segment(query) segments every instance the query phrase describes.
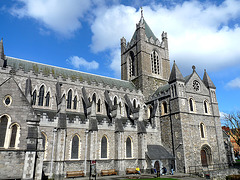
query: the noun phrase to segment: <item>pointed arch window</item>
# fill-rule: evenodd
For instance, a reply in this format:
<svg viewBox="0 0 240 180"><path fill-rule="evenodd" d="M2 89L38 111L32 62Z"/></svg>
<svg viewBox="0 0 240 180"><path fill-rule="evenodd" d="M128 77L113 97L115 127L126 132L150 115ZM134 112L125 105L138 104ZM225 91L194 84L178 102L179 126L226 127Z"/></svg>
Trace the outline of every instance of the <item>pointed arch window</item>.
<svg viewBox="0 0 240 180"><path fill-rule="evenodd" d="M108 141L107 143L107 137L105 136L103 136L101 140L101 158L107 158L107 145Z"/></svg>
<svg viewBox="0 0 240 180"><path fill-rule="evenodd" d="M49 107L50 103L50 92L48 92L45 98L45 106Z"/></svg>
<svg viewBox="0 0 240 180"><path fill-rule="evenodd" d="M11 136L10 143L9 147L14 148L15 148L16 144L17 129L18 128L16 124L14 124L11 128L12 131Z"/></svg>
<svg viewBox="0 0 240 180"><path fill-rule="evenodd" d="M6 117L5 115L1 117L0 122L0 147L4 147L6 135L8 120L7 115Z"/></svg>
<svg viewBox="0 0 240 180"><path fill-rule="evenodd" d="M156 74L160 74L160 65L158 53L155 51L154 50L151 54L151 58L152 68L152 73Z"/></svg>
<svg viewBox="0 0 240 180"><path fill-rule="evenodd" d="M119 107L120 115L122 115L122 105L120 101L119 103Z"/></svg>
<svg viewBox="0 0 240 180"><path fill-rule="evenodd" d="M72 91L71 88L68 92L67 103L67 109L71 109L72 107Z"/></svg>
<svg viewBox="0 0 240 180"><path fill-rule="evenodd" d="M44 151L44 159L46 159L47 151L46 152L47 148L47 135L43 132L41 132L42 142L42 147Z"/></svg>
<svg viewBox="0 0 240 180"><path fill-rule="evenodd" d="M137 75L135 73L135 62L136 64L134 54L131 50L130 54L129 65L129 73L130 77Z"/></svg>
<svg viewBox="0 0 240 180"><path fill-rule="evenodd" d="M189 105L190 111L192 111L193 113L194 109L194 101L191 97L189 100Z"/></svg>
<svg viewBox="0 0 240 180"><path fill-rule="evenodd" d="M208 103L206 99L204 102L204 111L207 115L208 111Z"/></svg>
<svg viewBox="0 0 240 180"><path fill-rule="evenodd" d="M75 96L73 102L73 109L76 110L77 108L77 96Z"/></svg>
<svg viewBox="0 0 240 180"><path fill-rule="evenodd" d="M131 158L132 156L132 141L130 137L128 137L126 141L126 156L127 158Z"/></svg>
<svg viewBox="0 0 240 180"><path fill-rule="evenodd" d="M114 105L117 105L117 97L115 95L114 100Z"/></svg>
<svg viewBox="0 0 240 180"><path fill-rule="evenodd" d="M101 100L99 99L97 103L97 112L101 112Z"/></svg>
<svg viewBox="0 0 240 180"><path fill-rule="evenodd" d="M165 100L162 104L162 115L167 114L167 104Z"/></svg>
<svg viewBox="0 0 240 180"><path fill-rule="evenodd" d="M205 138L205 128L203 122L202 124L201 122L200 127L201 138Z"/></svg>
<svg viewBox="0 0 240 180"><path fill-rule="evenodd" d="M43 150L47 150L46 149L47 138L45 133L41 132L41 136L43 140L42 139L42 144Z"/></svg>
<svg viewBox="0 0 240 180"><path fill-rule="evenodd" d="M78 135L74 135L72 139L72 146L71 155L71 159L78 159L79 157L79 143L80 145L79 140L79 136Z"/></svg>
<svg viewBox="0 0 240 180"><path fill-rule="evenodd" d="M39 99L38 104L39 106L43 106L44 95L45 91L44 93L45 90L43 89L45 89L43 84L40 88L39 95Z"/></svg>
<svg viewBox="0 0 240 180"><path fill-rule="evenodd" d="M136 100L134 98L133 103L133 107L136 108L137 106L136 104Z"/></svg>
<svg viewBox="0 0 240 180"><path fill-rule="evenodd" d="M32 105L36 105L36 98L37 94L36 96L36 90L34 90L32 100Z"/></svg>

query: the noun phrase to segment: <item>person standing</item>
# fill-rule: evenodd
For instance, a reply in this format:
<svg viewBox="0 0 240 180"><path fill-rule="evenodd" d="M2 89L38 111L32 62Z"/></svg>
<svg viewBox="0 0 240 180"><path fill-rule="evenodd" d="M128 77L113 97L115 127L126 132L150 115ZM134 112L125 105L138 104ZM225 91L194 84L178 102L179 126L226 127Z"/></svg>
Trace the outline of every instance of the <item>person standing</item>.
<svg viewBox="0 0 240 180"><path fill-rule="evenodd" d="M174 174L173 169L173 164L171 164L171 174L173 175Z"/></svg>

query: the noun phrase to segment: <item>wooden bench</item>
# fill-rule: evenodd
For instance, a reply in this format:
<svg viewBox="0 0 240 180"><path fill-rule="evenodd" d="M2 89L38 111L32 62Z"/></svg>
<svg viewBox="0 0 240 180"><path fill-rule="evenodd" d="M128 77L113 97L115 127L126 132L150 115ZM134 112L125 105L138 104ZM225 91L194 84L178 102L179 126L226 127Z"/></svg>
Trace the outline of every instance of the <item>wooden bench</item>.
<svg viewBox="0 0 240 180"><path fill-rule="evenodd" d="M79 171L68 171L66 172L66 176L67 178L74 177L81 177L79 176L83 177L84 175L84 174L83 170Z"/></svg>
<svg viewBox="0 0 240 180"><path fill-rule="evenodd" d="M116 173L115 169L112 169L108 170L101 170L101 176L112 175L117 175L117 171Z"/></svg>
<svg viewBox="0 0 240 180"><path fill-rule="evenodd" d="M138 174L138 173L135 168L126 168L126 174Z"/></svg>

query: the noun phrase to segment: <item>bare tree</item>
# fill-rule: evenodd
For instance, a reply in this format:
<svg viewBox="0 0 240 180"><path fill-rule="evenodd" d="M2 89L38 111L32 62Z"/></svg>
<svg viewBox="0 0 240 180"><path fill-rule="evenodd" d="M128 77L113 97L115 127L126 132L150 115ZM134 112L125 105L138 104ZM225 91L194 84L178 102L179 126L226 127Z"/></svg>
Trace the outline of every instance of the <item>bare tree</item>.
<svg viewBox="0 0 240 180"><path fill-rule="evenodd" d="M240 146L240 111L237 112L229 114L225 114L224 116L226 121L226 126L230 128L229 129L227 133L234 139L236 143Z"/></svg>

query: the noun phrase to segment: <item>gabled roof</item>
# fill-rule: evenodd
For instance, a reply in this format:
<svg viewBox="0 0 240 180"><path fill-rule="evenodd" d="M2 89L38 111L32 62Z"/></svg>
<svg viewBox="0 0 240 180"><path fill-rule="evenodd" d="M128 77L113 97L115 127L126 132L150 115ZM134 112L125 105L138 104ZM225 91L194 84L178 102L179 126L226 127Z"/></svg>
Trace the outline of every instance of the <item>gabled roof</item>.
<svg viewBox="0 0 240 180"><path fill-rule="evenodd" d="M171 73L169 79L169 83L177 81L185 81L182 75L175 62L176 61L174 61Z"/></svg>
<svg viewBox="0 0 240 180"><path fill-rule="evenodd" d="M214 84L206 71L205 69L204 71L203 82L206 86L208 88L212 88L216 89L215 85Z"/></svg>
<svg viewBox="0 0 240 180"><path fill-rule="evenodd" d="M6 57L7 62L7 66L9 66L15 70L23 69L26 73L27 72L31 70L36 74L38 74L41 72L45 75L47 76L51 74L52 74L52 76L56 78L60 76L64 78L69 78L73 80L77 80L77 79L81 82L85 81L91 83L93 82L99 84L97 83L101 83L105 86L109 85L108 86L112 87L114 86L119 89L119 88L128 89L131 91L136 89L136 88L132 82L128 81L111 78L92 74L82 72L74 70L67 69L59 67L43 64L25 60L15 58L11 57Z"/></svg>
<svg viewBox="0 0 240 180"><path fill-rule="evenodd" d="M147 145L147 149L148 151L146 153L149 158L149 159L154 160L172 159L174 159L173 155L166 150L163 146L159 145Z"/></svg>

